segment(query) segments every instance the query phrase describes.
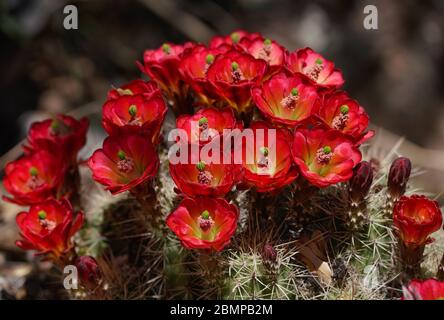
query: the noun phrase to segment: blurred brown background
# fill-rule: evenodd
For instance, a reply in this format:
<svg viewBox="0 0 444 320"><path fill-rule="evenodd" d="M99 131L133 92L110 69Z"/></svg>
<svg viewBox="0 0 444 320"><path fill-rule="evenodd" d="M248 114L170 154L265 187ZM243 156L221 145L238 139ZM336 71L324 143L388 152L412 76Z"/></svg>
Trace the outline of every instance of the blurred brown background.
<svg viewBox="0 0 444 320"><path fill-rule="evenodd" d="M426 169L428 173L421 183L426 189L439 194L444 187L444 114L443 109L444 73L444 1L434 0L376 1L318 0L314 1L264 0L208 1L160 0L104 1L0 0L0 71L0 154L5 154L1 159L2 166L16 155L18 151L6 153L23 138L30 122L45 112L66 112L74 110L75 115L86 114L97 117L106 92L110 87L140 76L134 62L141 58L144 49L161 45L165 41L182 42L188 40L205 42L216 33L226 34L238 28L261 32L269 37L279 41L291 50L301 47L309 46L335 61L336 65L343 70L346 81L346 89L365 106L375 127L387 129L378 131L379 143L388 150L401 135L408 140L399 151L411 157L415 165ZM63 26L63 7L67 4L76 4L79 14L79 30L65 30ZM379 15L379 30L367 30L363 29L364 7L368 4L376 5Z"/></svg>

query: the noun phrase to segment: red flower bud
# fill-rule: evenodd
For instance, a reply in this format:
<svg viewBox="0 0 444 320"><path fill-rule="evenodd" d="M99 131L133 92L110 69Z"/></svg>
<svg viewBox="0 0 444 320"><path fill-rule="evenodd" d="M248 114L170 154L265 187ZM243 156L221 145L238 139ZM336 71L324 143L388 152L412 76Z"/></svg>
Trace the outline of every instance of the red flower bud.
<svg viewBox="0 0 444 320"><path fill-rule="evenodd" d="M428 279L423 281L419 280L412 280L408 285L403 287L403 296L402 300L444 300L444 281L439 281L435 279Z"/></svg>
<svg viewBox="0 0 444 320"><path fill-rule="evenodd" d="M412 197L403 196L396 202L393 211L393 222L398 231L398 235L405 245L413 248L425 245L429 239L429 235L440 228L443 220L441 211L437 202L429 199L424 196L416 195L410 196Z"/></svg>
<svg viewBox="0 0 444 320"><path fill-rule="evenodd" d="M388 182L388 192L392 198L397 199L405 193L407 185L411 172L411 162L408 158L404 157L399 157L393 161L389 171Z"/></svg>
<svg viewBox="0 0 444 320"><path fill-rule="evenodd" d="M369 191L373 181L373 171L372 167L370 163L366 161L362 161L355 167L353 171L353 175L349 182L349 192L350 198L353 202L358 203L362 201L365 198Z"/></svg>
<svg viewBox="0 0 444 320"><path fill-rule="evenodd" d="M96 261L93 257L89 256L79 256L75 261L75 265L77 269L79 278L80 278L80 283L87 288L91 289L95 289L100 283L102 279L102 273L100 268Z"/></svg>
<svg viewBox="0 0 444 320"><path fill-rule="evenodd" d="M31 206L29 212L22 212L17 215L16 221L23 239L16 242L17 246L25 250L36 250L43 254L50 254L56 258L66 253L73 248L72 236L80 229L83 223L84 217L82 212L74 214L70 203L65 198L60 201L51 199L41 203Z"/></svg>
<svg viewBox="0 0 444 320"><path fill-rule="evenodd" d="M268 262L272 262L272 263L276 262L277 258L277 252L275 248L271 245L269 244L265 244L267 245L264 245L262 253L262 259Z"/></svg>

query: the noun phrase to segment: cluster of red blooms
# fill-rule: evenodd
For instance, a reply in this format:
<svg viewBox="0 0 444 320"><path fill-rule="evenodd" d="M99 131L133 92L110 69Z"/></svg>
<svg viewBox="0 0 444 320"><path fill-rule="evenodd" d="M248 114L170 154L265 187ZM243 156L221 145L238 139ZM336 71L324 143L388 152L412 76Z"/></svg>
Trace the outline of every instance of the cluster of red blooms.
<svg viewBox="0 0 444 320"><path fill-rule="evenodd" d="M74 255L72 237L81 228L83 221L83 212L75 213L69 200L77 190L74 177L77 171L77 155L80 149L85 145L88 126L88 121L85 117L79 121L69 116L60 115L50 119L33 123L29 130L28 135L24 148L24 155L20 158L7 164L5 168L4 187L10 193L11 197L2 197L6 200L24 206L30 206L29 212L24 211L18 214L16 219L22 239L17 241L17 245L26 250L35 250L47 258L57 262L65 262Z"/></svg>
<svg viewBox="0 0 444 320"><path fill-rule="evenodd" d="M177 116L176 127L188 133L187 143L197 143L201 149L206 143L222 137L224 129L251 129L255 136L258 131L276 130L276 140L259 142L255 138L253 147L243 143L243 165L207 163L203 160L195 164L170 164L170 173L177 187L186 198L167 219L167 223L187 248L195 248L220 250L228 243L237 225L238 210L222 198L233 188L253 188L258 192L277 192L295 180L300 174L314 186L323 187L349 180L353 173L353 169L361 160L359 145L372 136L373 132L367 130L369 118L362 107L344 92L339 90L344 82L341 72L335 68L333 63L309 48L288 52L282 45L259 34L237 31L228 36L215 36L208 45L189 43L182 45L166 43L156 50L146 50L143 63L139 66L161 89ZM191 109L180 104L184 101L190 101L199 110L191 115L182 114ZM199 123L199 137L192 137L192 122ZM261 112L262 120L252 120L256 108ZM254 161L246 163L247 154L253 154ZM268 156L271 148L277 152L275 157Z"/></svg>
<svg viewBox="0 0 444 320"><path fill-rule="evenodd" d="M371 188L369 163L361 161L360 145L374 135L373 131L367 131L369 118L362 106L341 89L344 82L342 74L333 63L309 48L289 52L282 45L259 34L237 31L228 36L215 36L208 45L192 43L181 45L166 43L156 50L146 50L139 68L150 77L151 81L135 80L109 92L102 113L102 124L109 136L104 140L102 148L95 151L88 161L93 178L113 194L129 191L136 195L145 192L160 168L157 147L161 142L160 131L169 106L176 115L176 127L189 134L186 141L177 141L191 148L194 143L199 151L214 139L226 139L224 129L251 129L255 137L258 131L276 130L276 138L272 141L254 139L254 145L242 144L242 164L211 163L201 159L196 164L170 163L170 173L183 200L167 218L166 223L186 248L220 251L228 244L236 229L239 209L224 198L234 188L250 188L259 193L276 193L300 177L319 189L348 180L357 188ZM65 178L76 166L77 153L85 143L85 135L88 125L85 119L78 121L68 116L61 116L56 119L35 123L30 130L24 157L7 165L4 185L12 197L7 199L23 205L31 205L30 211L18 215L17 219L23 239L16 244L25 249L33 249L58 256L72 249L71 237L82 225L83 213L74 214L68 201L70 190ZM439 229L442 223L441 213L436 203L421 196L401 197L411 170L405 162L399 161L391 173L394 206L394 223L402 240L409 246L424 245L428 240L429 234ZM199 137L193 137L192 124L198 122ZM247 163L248 154L255 160ZM271 156L269 150L276 150L275 156Z"/></svg>

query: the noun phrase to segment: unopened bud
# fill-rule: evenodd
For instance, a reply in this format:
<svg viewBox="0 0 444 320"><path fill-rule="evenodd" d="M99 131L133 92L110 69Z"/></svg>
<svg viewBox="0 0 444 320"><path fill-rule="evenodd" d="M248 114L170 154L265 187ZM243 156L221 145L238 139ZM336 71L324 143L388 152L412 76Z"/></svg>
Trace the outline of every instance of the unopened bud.
<svg viewBox="0 0 444 320"><path fill-rule="evenodd" d="M85 287L91 289L95 289L100 283L102 279L102 273L100 268L96 261L93 257L89 256L79 256L75 261L75 265L77 269L79 277L80 283Z"/></svg>
<svg viewBox="0 0 444 320"><path fill-rule="evenodd" d="M366 161L362 161L355 167L353 171L353 175L349 182L349 193L350 199L354 202L361 202L365 198L369 191L373 181L373 171L372 167L370 163Z"/></svg>
<svg viewBox="0 0 444 320"><path fill-rule="evenodd" d="M387 187L388 185L388 192L392 198L397 199L405 193L407 185L411 172L411 162L408 158L404 157L399 157L393 161L389 171L388 182Z"/></svg>
<svg viewBox="0 0 444 320"><path fill-rule="evenodd" d="M277 252L275 248L271 245L270 244L266 244L265 246L264 244L262 255L263 260L267 261L268 262L276 262L277 258Z"/></svg>

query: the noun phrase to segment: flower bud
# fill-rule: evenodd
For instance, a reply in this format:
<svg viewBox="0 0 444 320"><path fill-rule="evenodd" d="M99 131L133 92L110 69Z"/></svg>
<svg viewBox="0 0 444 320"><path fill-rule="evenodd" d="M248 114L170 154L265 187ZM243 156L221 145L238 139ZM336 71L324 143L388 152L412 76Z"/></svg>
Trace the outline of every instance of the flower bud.
<svg viewBox="0 0 444 320"><path fill-rule="evenodd" d="M372 167L370 163L366 161L362 161L355 167L353 171L353 175L349 182L349 196L352 201L357 203L362 201L368 193L372 184L373 180L373 172Z"/></svg>
<svg viewBox="0 0 444 320"><path fill-rule="evenodd" d="M79 277L80 283L87 288L91 289L95 289L100 283L102 278L102 274L101 270L96 261L93 257L89 256L79 256L75 261L75 265L77 269Z"/></svg>
<svg viewBox="0 0 444 320"><path fill-rule="evenodd" d="M266 244L263 248L262 257L264 261L275 263L277 259L277 252L275 248L271 245L270 244Z"/></svg>
<svg viewBox="0 0 444 320"><path fill-rule="evenodd" d="M400 157L395 159L392 164L390 168L388 179L388 191L391 197L397 199L405 193L406 189L407 183L409 179L411 171L411 162L408 158L404 157Z"/></svg>

